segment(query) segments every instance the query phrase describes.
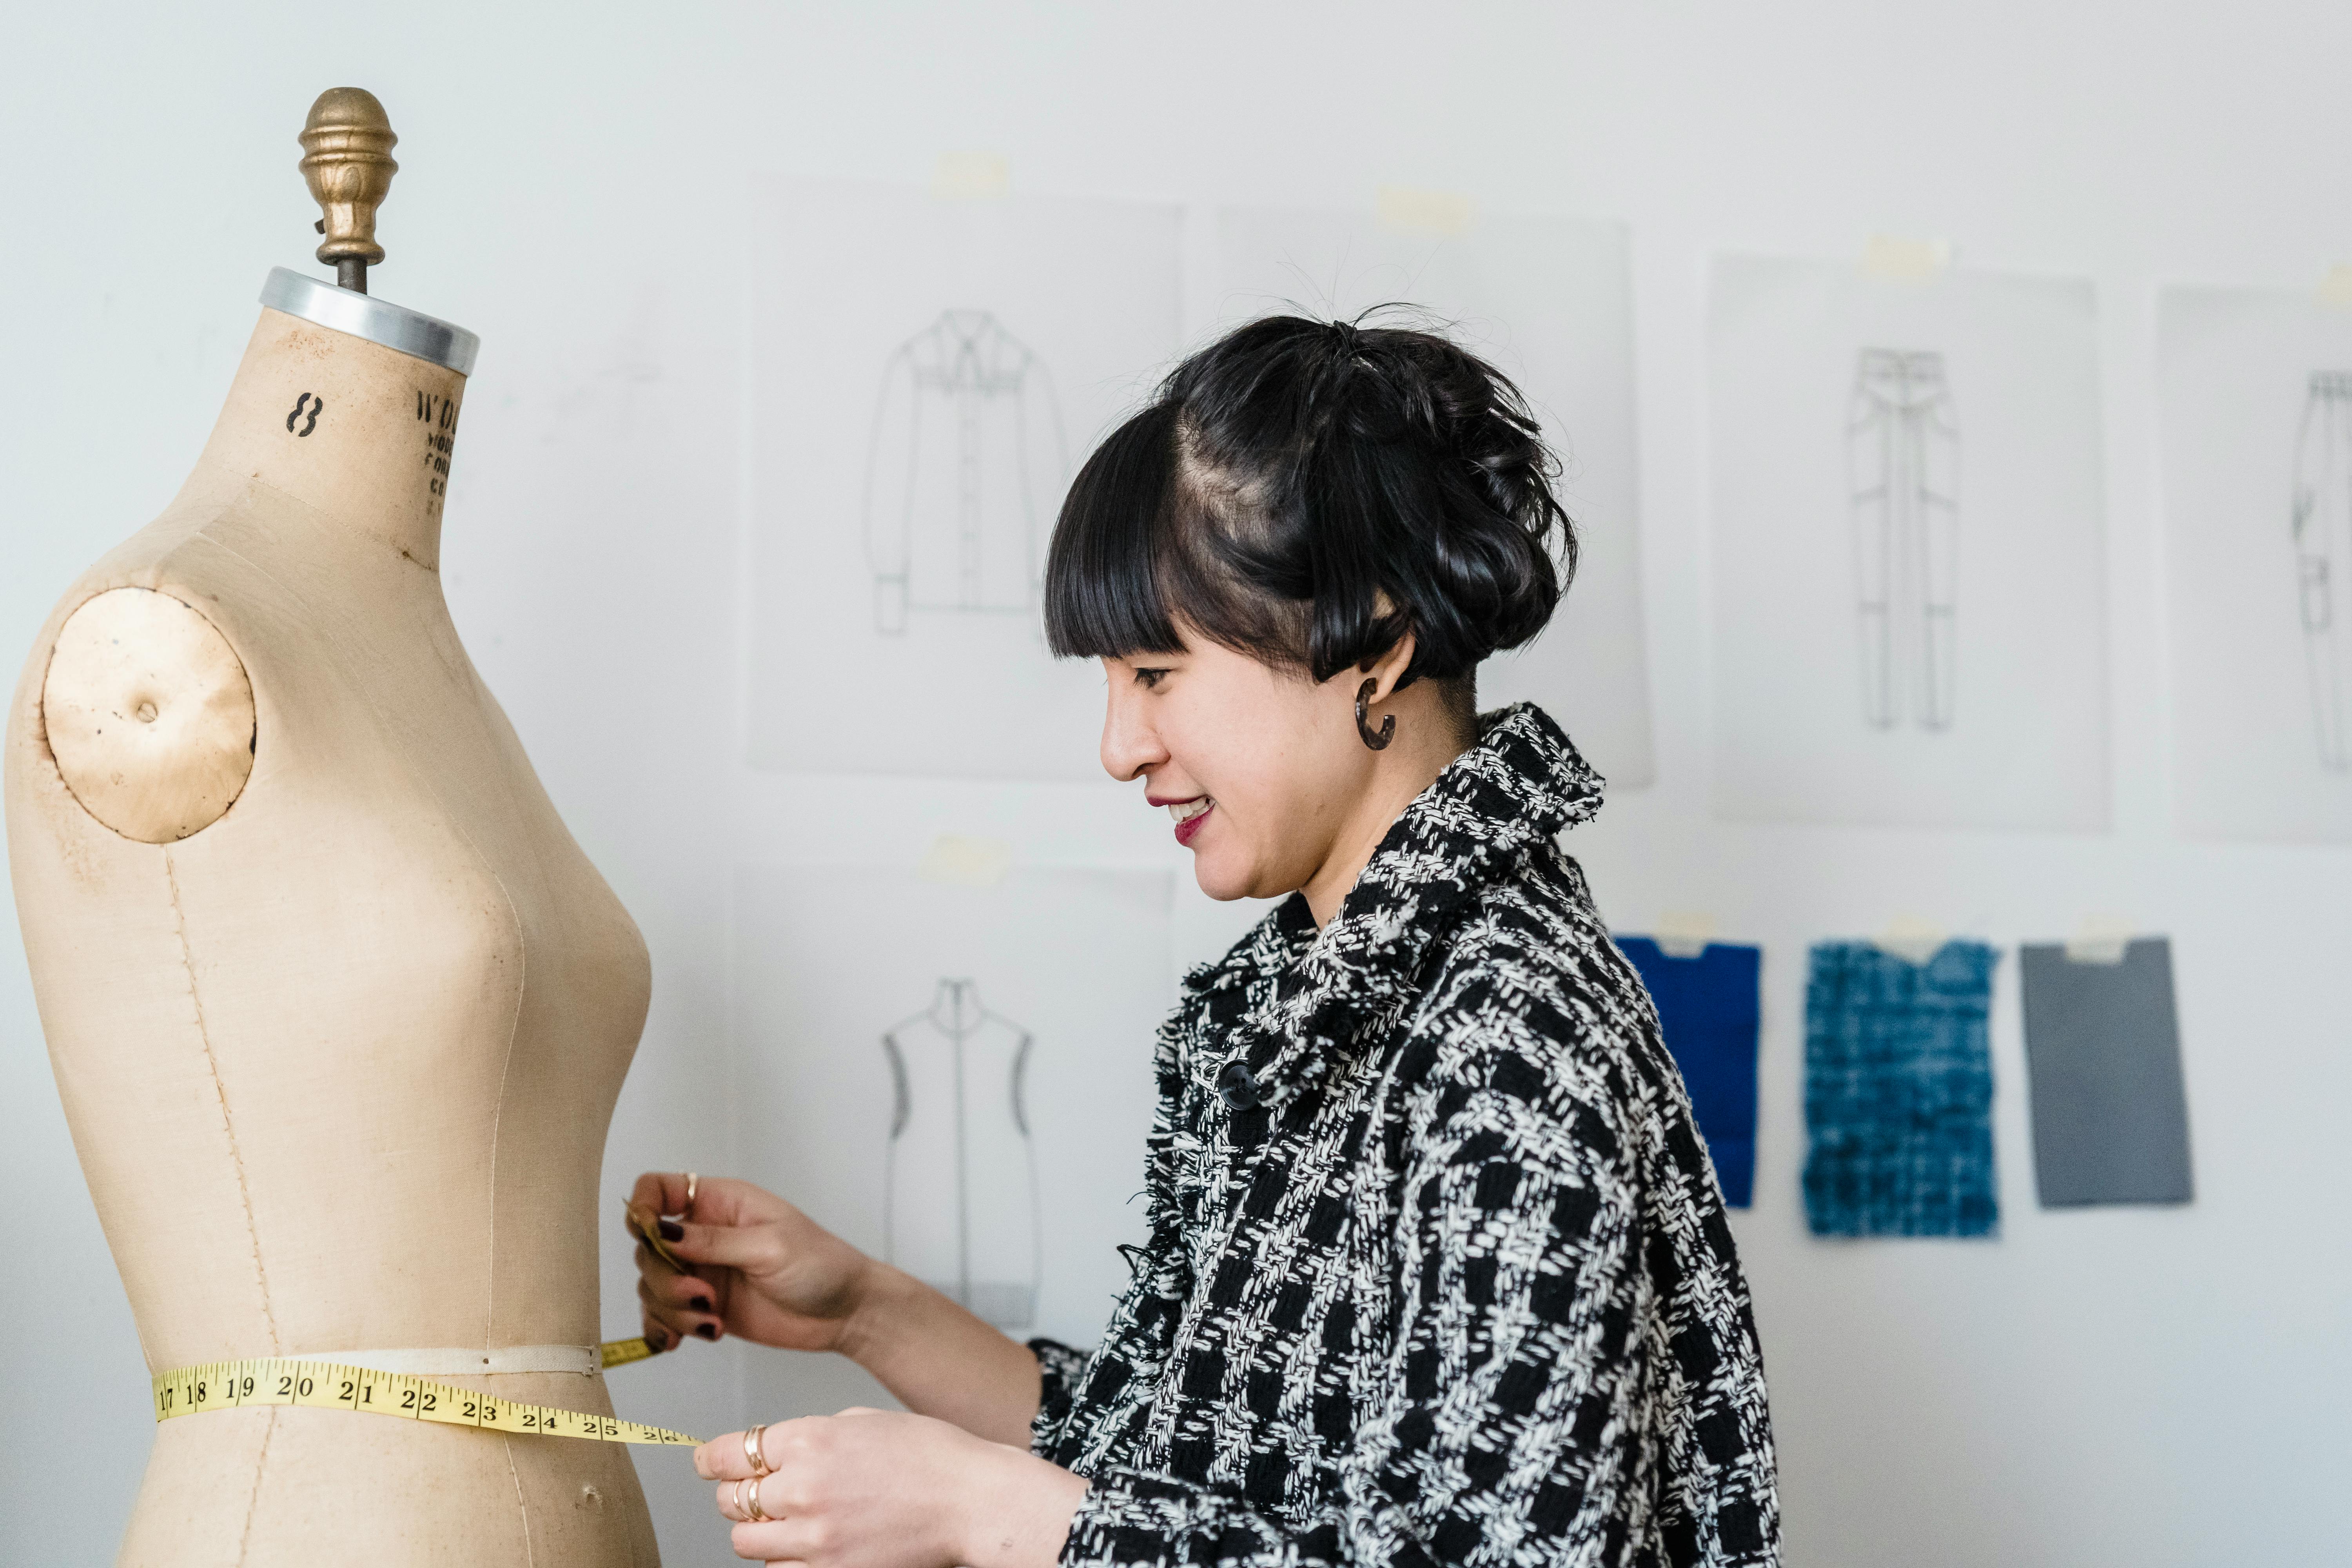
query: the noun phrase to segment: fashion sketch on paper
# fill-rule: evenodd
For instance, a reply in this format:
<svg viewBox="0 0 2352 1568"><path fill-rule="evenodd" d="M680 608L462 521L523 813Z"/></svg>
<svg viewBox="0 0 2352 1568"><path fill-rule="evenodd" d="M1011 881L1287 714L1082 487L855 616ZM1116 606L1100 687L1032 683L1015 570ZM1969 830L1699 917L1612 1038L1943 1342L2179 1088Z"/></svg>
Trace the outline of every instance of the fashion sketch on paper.
<svg viewBox="0 0 2352 1568"><path fill-rule="evenodd" d="M1907 724L1929 731L1947 731L1953 722L1956 690L1959 438L1942 353L1865 347L1859 355L1845 425L1864 719L1873 728L1890 729Z"/></svg>
<svg viewBox="0 0 2352 1568"><path fill-rule="evenodd" d="M985 1008L970 979L941 979L928 1007L889 1028L881 1038L896 1091L885 1182L885 1258L999 1327L1015 1328L1033 1321L1040 1282L1039 1205L1024 1081L1034 1040L1028 1031Z"/></svg>
<svg viewBox="0 0 2352 1568"><path fill-rule="evenodd" d="M903 636L911 612L1031 613L1036 606L1044 541L1066 477L1066 457L1059 407L1045 364L983 309L950 309L898 348L886 364L869 442L863 517L877 633Z"/></svg>
<svg viewBox="0 0 2352 1568"><path fill-rule="evenodd" d="M2347 635L2345 594L2352 584L2352 372L2324 372L2312 374L2297 441L2292 530L2297 560L2300 624L2320 763L2330 773L2352 773L2352 635Z"/></svg>

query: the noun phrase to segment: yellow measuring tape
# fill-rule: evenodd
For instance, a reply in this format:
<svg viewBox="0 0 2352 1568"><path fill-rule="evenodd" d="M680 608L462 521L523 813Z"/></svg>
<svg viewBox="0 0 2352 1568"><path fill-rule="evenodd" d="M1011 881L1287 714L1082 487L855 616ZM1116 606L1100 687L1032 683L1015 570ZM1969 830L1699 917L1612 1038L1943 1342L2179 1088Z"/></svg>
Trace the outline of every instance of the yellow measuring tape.
<svg viewBox="0 0 2352 1568"><path fill-rule="evenodd" d="M260 1357L179 1369L156 1376L153 1386L157 1421L209 1410L253 1405L297 1405L368 1413L450 1426L634 1444L698 1446L700 1439L680 1433L620 1418L511 1401L415 1376L317 1362Z"/></svg>
<svg viewBox="0 0 2352 1568"><path fill-rule="evenodd" d="M611 1416L512 1401L416 1376L310 1360L256 1357L174 1369L152 1378L156 1420L161 1421L205 1411L252 1405L295 1405L374 1414L441 1425L631 1444L698 1446L702 1440L678 1432ZM640 1337L602 1344L599 1360L607 1368L646 1359L656 1353ZM668 1262L682 1268L659 1242L658 1231L632 1210L629 1227Z"/></svg>

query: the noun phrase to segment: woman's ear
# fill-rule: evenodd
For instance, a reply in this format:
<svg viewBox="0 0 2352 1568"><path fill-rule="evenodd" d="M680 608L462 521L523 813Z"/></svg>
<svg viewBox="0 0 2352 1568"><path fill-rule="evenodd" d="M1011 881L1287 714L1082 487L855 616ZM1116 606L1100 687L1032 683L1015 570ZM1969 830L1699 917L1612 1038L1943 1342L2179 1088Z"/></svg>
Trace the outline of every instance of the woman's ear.
<svg viewBox="0 0 2352 1568"><path fill-rule="evenodd" d="M1414 635L1408 629L1386 652L1360 668L1360 676L1353 684L1360 687L1364 677L1375 680L1375 689L1367 700L1376 703L1386 700L1392 695L1412 660L1416 647Z"/></svg>

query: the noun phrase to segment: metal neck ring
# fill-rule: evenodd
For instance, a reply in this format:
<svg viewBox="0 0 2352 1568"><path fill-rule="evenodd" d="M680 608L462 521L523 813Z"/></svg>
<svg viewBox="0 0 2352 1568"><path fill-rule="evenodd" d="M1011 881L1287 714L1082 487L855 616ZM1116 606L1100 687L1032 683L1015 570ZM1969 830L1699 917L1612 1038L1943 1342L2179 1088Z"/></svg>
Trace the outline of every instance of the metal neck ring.
<svg viewBox="0 0 2352 1568"><path fill-rule="evenodd" d="M263 306L399 352L464 375L472 374L479 345L478 334L451 323L279 267L271 268L258 300Z"/></svg>

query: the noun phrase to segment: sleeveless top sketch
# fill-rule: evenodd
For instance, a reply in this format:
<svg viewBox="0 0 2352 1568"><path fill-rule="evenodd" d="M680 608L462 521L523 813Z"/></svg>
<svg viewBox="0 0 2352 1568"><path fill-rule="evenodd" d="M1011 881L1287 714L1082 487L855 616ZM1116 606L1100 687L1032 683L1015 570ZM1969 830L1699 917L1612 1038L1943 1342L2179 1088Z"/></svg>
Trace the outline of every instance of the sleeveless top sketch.
<svg viewBox="0 0 2352 1568"><path fill-rule="evenodd" d="M895 1090L886 1181L885 1258L992 1323L1008 1328L1028 1325L1034 1317L1040 1267L1038 1201L1023 1083L1033 1039L1025 1029L982 1007L971 980L942 979L929 1007L893 1026L881 1037Z"/></svg>
<svg viewBox="0 0 2352 1568"><path fill-rule="evenodd" d="M984 310L950 310L896 350L886 364L870 437L863 515L867 558L874 580L876 630L887 637L905 634L910 611L1028 614L1035 605L1046 529L1057 502L1067 464L1059 411L1046 366Z"/></svg>

